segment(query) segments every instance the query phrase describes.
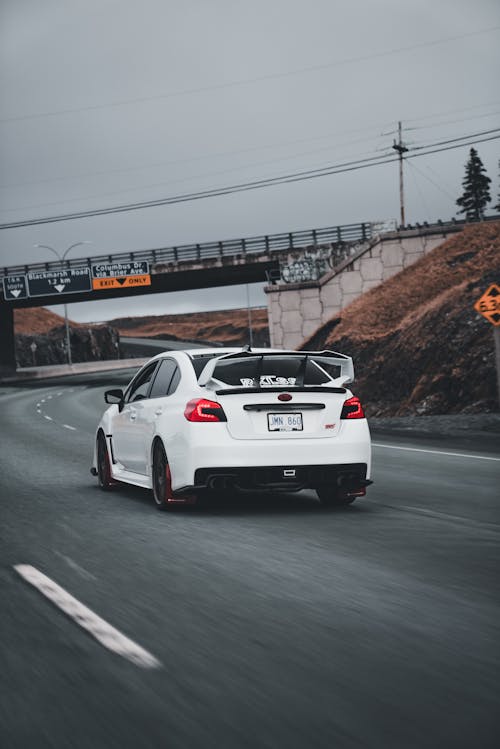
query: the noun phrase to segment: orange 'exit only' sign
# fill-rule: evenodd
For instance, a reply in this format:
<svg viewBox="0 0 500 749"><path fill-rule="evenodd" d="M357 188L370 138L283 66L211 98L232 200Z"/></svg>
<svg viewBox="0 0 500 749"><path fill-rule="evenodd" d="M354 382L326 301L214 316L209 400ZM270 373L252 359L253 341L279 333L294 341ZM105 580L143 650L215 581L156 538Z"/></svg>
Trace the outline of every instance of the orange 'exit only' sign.
<svg viewBox="0 0 500 749"><path fill-rule="evenodd" d="M117 277L110 277L92 278L92 285L94 290L99 290L115 288L128 288L142 286L147 286L151 285L151 277L148 273L143 275L136 275Z"/></svg>

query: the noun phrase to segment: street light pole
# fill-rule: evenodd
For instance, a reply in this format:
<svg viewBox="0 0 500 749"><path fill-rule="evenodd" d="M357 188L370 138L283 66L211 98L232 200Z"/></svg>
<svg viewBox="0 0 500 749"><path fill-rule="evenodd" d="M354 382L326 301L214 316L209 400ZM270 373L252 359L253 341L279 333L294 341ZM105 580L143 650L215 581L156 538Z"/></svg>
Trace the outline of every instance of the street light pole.
<svg viewBox="0 0 500 749"><path fill-rule="evenodd" d="M85 244L89 244L92 242L86 240L75 243L71 245L61 254L51 246L40 244L35 244L34 247L46 249L54 253L59 260L62 271L64 262L68 254L74 247ZM65 327L66 339L67 359L68 365L72 366L72 361L69 324L67 309L67 303L64 303L64 311Z"/></svg>

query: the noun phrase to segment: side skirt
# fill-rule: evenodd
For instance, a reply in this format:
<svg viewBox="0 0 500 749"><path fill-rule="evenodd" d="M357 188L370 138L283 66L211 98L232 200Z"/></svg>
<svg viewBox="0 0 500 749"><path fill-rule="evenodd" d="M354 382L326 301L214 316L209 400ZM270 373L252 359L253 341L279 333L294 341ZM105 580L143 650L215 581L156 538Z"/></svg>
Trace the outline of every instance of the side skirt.
<svg viewBox="0 0 500 749"><path fill-rule="evenodd" d="M111 469L112 477L118 481L148 489L152 489L152 482L150 477L146 476L119 468L119 464L114 464Z"/></svg>

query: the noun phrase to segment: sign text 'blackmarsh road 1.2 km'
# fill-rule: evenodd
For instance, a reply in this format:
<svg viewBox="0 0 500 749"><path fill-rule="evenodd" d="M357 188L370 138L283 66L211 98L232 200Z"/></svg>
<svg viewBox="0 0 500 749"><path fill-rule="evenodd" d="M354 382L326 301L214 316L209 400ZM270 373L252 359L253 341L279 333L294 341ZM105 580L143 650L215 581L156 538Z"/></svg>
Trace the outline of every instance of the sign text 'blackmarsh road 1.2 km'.
<svg viewBox="0 0 500 749"><path fill-rule="evenodd" d="M76 293L91 290L90 268L86 267L79 268L63 269L51 271L30 272L26 276L28 287L28 292L30 297Z"/></svg>
<svg viewBox="0 0 500 749"><path fill-rule="evenodd" d="M100 263L92 265L92 286L94 290L100 290L118 288L125 288L145 286L151 285L151 277L149 271L149 263L146 261L136 261L138 262L114 263Z"/></svg>

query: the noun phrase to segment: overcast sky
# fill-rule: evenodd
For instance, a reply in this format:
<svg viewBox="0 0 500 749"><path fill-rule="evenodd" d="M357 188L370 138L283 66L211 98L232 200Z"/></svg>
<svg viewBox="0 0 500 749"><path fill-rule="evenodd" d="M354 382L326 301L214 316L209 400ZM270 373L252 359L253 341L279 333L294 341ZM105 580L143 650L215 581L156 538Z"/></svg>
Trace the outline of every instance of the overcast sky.
<svg viewBox="0 0 500 749"><path fill-rule="evenodd" d="M500 127L500 3L496 0L343 0L140 0L1 0L0 224L162 198L380 155L391 150L398 119L403 121L405 143L412 148ZM226 196L103 216L0 231L0 263L6 266L55 258L33 244L47 244L62 252L75 241L91 241L85 252L99 254L399 217L397 164L392 164ZM454 217L469 146L409 160L405 167L407 220L411 222ZM242 289L219 289L69 305L70 317L79 320L98 320L126 314L158 314L241 306ZM494 203L499 195L500 139L476 144L491 181ZM252 304L265 304L264 294L253 287Z"/></svg>

